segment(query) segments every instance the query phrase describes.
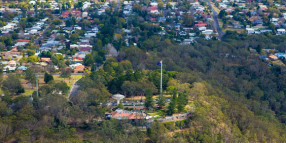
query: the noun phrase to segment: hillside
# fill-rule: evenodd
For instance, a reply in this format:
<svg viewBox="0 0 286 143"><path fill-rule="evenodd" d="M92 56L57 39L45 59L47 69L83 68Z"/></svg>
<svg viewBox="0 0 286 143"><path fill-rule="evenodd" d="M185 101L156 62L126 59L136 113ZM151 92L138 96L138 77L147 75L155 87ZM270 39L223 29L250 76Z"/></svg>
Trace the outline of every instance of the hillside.
<svg viewBox="0 0 286 143"><path fill-rule="evenodd" d="M21 96L12 100L5 96L0 102L1 108L1 118L0 122L1 140L6 141L25 141L32 140L44 142L121 142L220 142L285 142L285 102L284 87L280 80L285 71L283 66L270 66L266 63L257 59L255 53L250 52L248 47L253 47L249 40L238 40L234 43L226 40L222 41L201 41L191 46L176 46L164 41L153 41L157 44L157 50L147 54L137 47L123 48L120 52L118 59L112 58L107 59L101 70L88 73L78 82L80 91L68 101L64 95L56 94L64 86L54 81L40 87L40 97L34 97L34 101L30 105L29 98ZM110 94L122 93L130 97L138 95L144 95L147 102L149 94L144 89L152 89L154 95L158 94L160 73L155 63L160 59L164 60L163 84L164 94L186 94L188 101L182 112L189 112L190 116L187 120L172 122L160 123L155 120L148 129L134 126L129 121L105 120L104 113L112 111L109 107L103 106L98 103L104 103L111 99ZM153 112L157 110L159 115L164 116L178 112L177 106L183 103L178 98L176 108L170 112L174 96L165 96L171 99L161 111L154 107ZM140 69L143 65L145 70Z"/></svg>

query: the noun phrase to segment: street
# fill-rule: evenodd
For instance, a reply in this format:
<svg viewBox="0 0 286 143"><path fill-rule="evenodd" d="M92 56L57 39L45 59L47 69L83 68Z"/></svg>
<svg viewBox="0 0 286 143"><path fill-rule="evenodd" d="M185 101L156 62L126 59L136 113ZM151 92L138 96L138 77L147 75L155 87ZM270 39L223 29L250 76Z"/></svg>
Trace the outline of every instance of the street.
<svg viewBox="0 0 286 143"><path fill-rule="evenodd" d="M76 81L75 81L71 88L70 93L69 93L67 98L69 101L71 96L75 96L76 95L78 91L79 85L77 84L78 80L81 80L79 79Z"/></svg>
<svg viewBox="0 0 286 143"><path fill-rule="evenodd" d="M219 39L221 40L221 39L224 34L221 30L220 26L219 25L218 18L218 14L217 13L212 6L211 2L208 0L205 1L208 2L208 3L212 10L213 14L212 15L214 23L214 27L215 27L217 32L218 32Z"/></svg>

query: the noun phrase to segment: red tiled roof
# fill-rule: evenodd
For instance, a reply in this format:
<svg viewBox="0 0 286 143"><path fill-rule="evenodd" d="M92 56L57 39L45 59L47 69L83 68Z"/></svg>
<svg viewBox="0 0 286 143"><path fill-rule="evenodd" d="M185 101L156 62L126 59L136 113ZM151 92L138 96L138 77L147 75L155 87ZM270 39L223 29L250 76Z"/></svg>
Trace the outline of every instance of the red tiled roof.
<svg viewBox="0 0 286 143"><path fill-rule="evenodd" d="M52 60L49 58L41 58L41 61L46 62L50 62Z"/></svg>
<svg viewBox="0 0 286 143"><path fill-rule="evenodd" d="M143 117L134 113L123 112L117 113L119 112L113 112L112 115L112 117L124 117L130 119L143 119Z"/></svg>
<svg viewBox="0 0 286 143"><path fill-rule="evenodd" d="M18 51L17 47L13 47L15 48L11 49L11 52L18 52Z"/></svg>
<svg viewBox="0 0 286 143"><path fill-rule="evenodd" d="M200 27L204 27L208 25L206 24L195 24L195 26Z"/></svg>
<svg viewBox="0 0 286 143"><path fill-rule="evenodd" d="M70 12L73 16L77 17L81 17L81 11L77 11L76 10L72 11L65 11L60 15L64 18L69 17Z"/></svg>
<svg viewBox="0 0 286 143"><path fill-rule="evenodd" d="M75 57L72 59L77 59L81 60L83 59L79 57Z"/></svg>
<svg viewBox="0 0 286 143"><path fill-rule="evenodd" d="M85 66L84 65L80 65L78 66L73 70L76 71L84 71Z"/></svg>
<svg viewBox="0 0 286 143"><path fill-rule="evenodd" d="M18 39L17 42L30 42L30 40L22 39Z"/></svg>
<svg viewBox="0 0 286 143"><path fill-rule="evenodd" d="M158 7L154 6L150 7L149 6L147 10L150 11L158 10Z"/></svg>

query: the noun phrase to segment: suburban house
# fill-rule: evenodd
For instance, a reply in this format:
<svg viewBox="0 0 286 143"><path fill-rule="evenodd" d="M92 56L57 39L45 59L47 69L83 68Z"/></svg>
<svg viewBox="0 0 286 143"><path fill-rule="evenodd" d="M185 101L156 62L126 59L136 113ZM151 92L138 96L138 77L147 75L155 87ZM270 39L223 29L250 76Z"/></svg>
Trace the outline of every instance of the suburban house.
<svg viewBox="0 0 286 143"><path fill-rule="evenodd" d="M85 66L83 65L79 65L75 67L74 72L76 73L80 73L84 72Z"/></svg>
<svg viewBox="0 0 286 143"><path fill-rule="evenodd" d="M77 18L81 18L82 14L81 11L75 10L71 11L64 11L61 15L61 17L65 18L69 17L70 14L75 17Z"/></svg>
<svg viewBox="0 0 286 143"><path fill-rule="evenodd" d="M83 64L80 63L73 63L70 65L68 66L71 67L73 69L74 69L78 66Z"/></svg>
<svg viewBox="0 0 286 143"><path fill-rule="evenodd" d="M29 43L30 41L31 40L19 39L18 39L16 44L13 46L17 46L15 47L19 46L23 46Z"/></svg>
<svg viewBox="0 0 286 143"><path fill-rule="evenodd" d="M270 60L274 61L279 59L278 58L276 55L275 55L272 54L268 56Z"/></svg>
<svg viewBox="0 0 286 143"><path fill-rule="evenodd" d="M282 35L286 34L286 30L281 28L282 29L277 29L277 35Z"/></svg>
<svg viewBox="0 0 286 143"><path fill-rule="evenodd" d="M159 14L158 7L156 6L150 6L152 7L148 7L147 11L152 14Z"/></svg>
<svg viewBox="0 0 286 143"><path fill-rule="evenodd" d="M42 57L41 59L40 57L41 62L43 62L50 63L51 61L51 59L50 58L46 58Z"/></svg>
<svg viewBox="0 0 286 143"><path fill-rule="evenodd" d="M124 109L118 109L116 110L110 114L106 114L106 117L109 119L114 118L112 119L123 120L131 120L133 121L137 119L145 119L146 114L142 113L135 112L123 110Z"/></svg>
<svg viewBox="0 0 286 143"><path fill-rule="evenodd" d="M17 64L16 61L12 60L8 62L7 65L12 67L16 67Z"/></svg>
<svg viewBox="0 0 286 143"><path fill-rule="evenodd" d="M286 54L284 53L277 53L273 54L278 57L277 58L281 59L285 59L286 58Z"/></svg>
<svg viewBox="0 0 286 143"><path fill-rule="evenodd" d="M4 72L11 71L15 71L17 67L15 66L17 65L16 61L12 60L13 61L9 61L3 69Z"/></svg>
<svg viewBox="0 0 286 143"><path fill-rule="evenodd" d="M17 72L21 73L22 72L27 70L28 68L25 66L21 66L17 68Z"/></svg>

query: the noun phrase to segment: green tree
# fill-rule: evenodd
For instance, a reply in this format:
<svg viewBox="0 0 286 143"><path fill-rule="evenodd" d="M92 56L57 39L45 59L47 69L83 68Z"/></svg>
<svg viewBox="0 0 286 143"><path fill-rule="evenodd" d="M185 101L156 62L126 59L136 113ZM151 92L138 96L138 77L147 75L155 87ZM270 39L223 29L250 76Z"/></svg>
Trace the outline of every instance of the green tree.
<svg viewBox="0 0 286 143"><path fill-rule="evenodd" d="M74 34L71 34L70 39L71 43L75 44L78 40L80 36L80 35L76 33L72 33Z"/></svg>
<svg viewBox="0 0 286 143"><path fill-rule="evenodd" d="M168 107L168 111L167 111L169 115L171 115L175 113L176 113L177 99L177 94L174 94L170 102Z"/></svg>
<svg viewBox="0 0 286 143"><path fill-rule="evenodd" d="M35 55L36 52L33 50L28 49L27 52L28 56L32 56Z"/></svg>
<svg viewBox="0 0 286 143"><path fill-rule="evenodd" d="M152 99L153 95L153 92L151 88L148 88L148 90L147 88L145 92L146 96L145 103L145 107L149 110L153 108L154 104L153 101L153 97Z"/></svg>
<svg viewBox="0 0 286 143"><path fill-rule="evenodd" d="M177 100L177 108L178 112L183 112L185 107L188 103L188 99L186 94L184 93L180 93Z"/></svg>
<svg viewBox="0 0 286 143"><path fill-rule="evenodd" d="M218 16L219 16L219 18L223 19L223 17L224 19L227 14L225 10L221 10Z"/></svg>
<svg viewBox="0 0 286 143"><path fill-rule="evenodd" d="M50 81L54 80L53 76L50 74L46 72L44 76L44 82L47 83Z"/></svg>
<svg viewBox="0 0 286 143"><path fill-rule="evenodd" d="M24 93L24 89L21 84L20 79L19 81L20 77L18 75L10 74L9 73L8 78L6 78L3 82L2 88L4 91L8 91L9 93L13 95L14 94Z"/></svg>
<svg viewBox="0 0 286 143"><path fill-rule="evenodd" d="M61 23L61 19L55 19L51 22L55 25L60 25Z"/></svg>
<svg viewBox="0 0 286 143"><path fill-rule="evenodd" d="M33 89L33 85L37 84L36 83L36 75L34 69L30 68L28 68L25 72L25 80L29 81L27 82L30 83L32 86Z"/></svg>
<svg viewBox="0 0 286 143"><path fill-rule="evenodd" d="M88 66L90 66L94 63L94 59L92 54L87 54L83 61L83 65Z"/></svg>
<svg viewBox="0 0 286 143"><path fill-rule="evenodd" d="M67 67L68 68L63 68L61 71L61 77L64 78L69 78L70 77L72 73L72 69Z"/></svg>
<svg viewBox="0 0 286 143"><path fill-rule="evenodd" d="M157 104L160 109L162 109L165 105L165 97L162 95L160 95L158 99L158 100Z"/></svg>
<svg viewBox="0 0 286 143"><path fill-rule="evenodd" d="M194 21L195 21L193 16L191 15L193 14L186 14L183 19L183 24L187 26L193 26L194 25Z"/></svg>
<svg viewBox="0 0 286 143"><path fill-rule="evenodd" d="M120 102L117 107L117 108L124 109L124 107L121 101Z"/></svg>
<svg viewBox="0 0 286 143"><path fill-rule="evenodd" d="M65 61L65 64L68 66L72 65L71 64L70 60L66 60L68 61Z"/></svg>
<svg viewBox="0 0 286 143"><path fill-rule="evenodd" d="M162 124L157 121L155 121L152 125L150 129L149 127L148 133L147 131L149 138L150 136L151 141L153 142L166 142L166 140L164 141L164 137L165 138L167 137L163 135L168 131L163 124Z"/></svg>
<svg viewBox="0 0 286 143"><path fill-rule="evenodd" d="M0 84L2 84L3 80L3 70L4 69L0 68Z"/></svg>

